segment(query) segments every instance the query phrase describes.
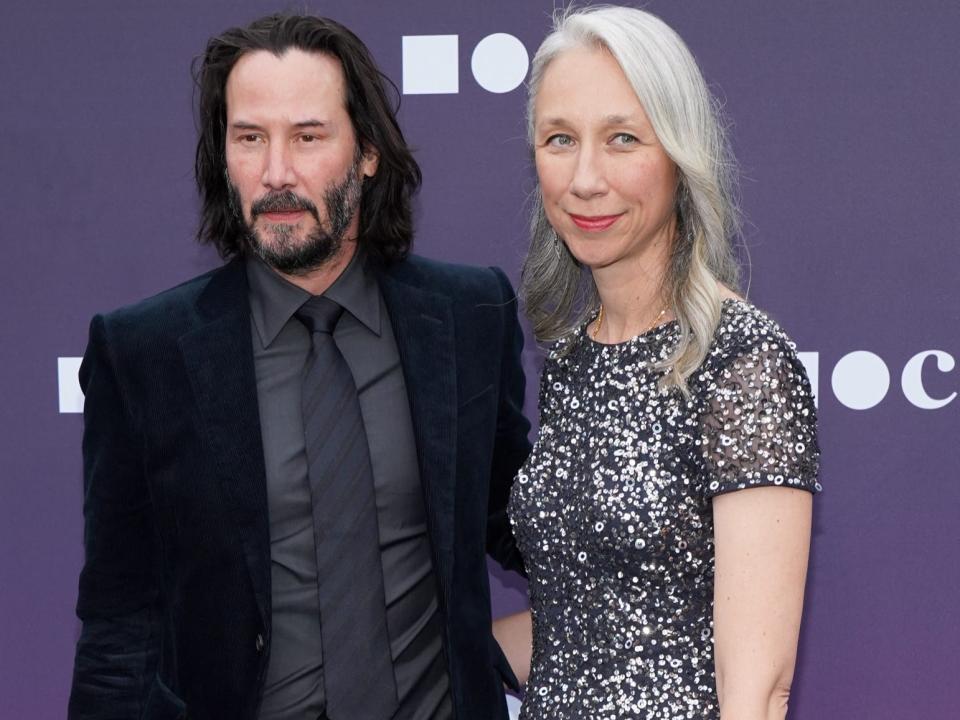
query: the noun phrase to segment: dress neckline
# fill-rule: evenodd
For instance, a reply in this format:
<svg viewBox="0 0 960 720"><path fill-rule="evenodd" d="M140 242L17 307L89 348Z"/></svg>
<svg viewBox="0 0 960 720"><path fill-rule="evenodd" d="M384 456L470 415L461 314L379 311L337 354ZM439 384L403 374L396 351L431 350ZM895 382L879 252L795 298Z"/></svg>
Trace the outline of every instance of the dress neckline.
<svg viewBox="0 0 960 720"><path fill-rule="evenodd" d="M606 343L598 341L591 337L587 329L596 318L595 314L580 327L580 334L587 341L588 345L603 349L611 349L624 348L638 344L644 344L659 339L661 335L665 335L667 329L673 331L677 326L677 320L673 319L665 321L644 332L617 343ZM721 319L731 306L737 304L750 305L747 300L736 297L726 297L721 302Z"/></svg>

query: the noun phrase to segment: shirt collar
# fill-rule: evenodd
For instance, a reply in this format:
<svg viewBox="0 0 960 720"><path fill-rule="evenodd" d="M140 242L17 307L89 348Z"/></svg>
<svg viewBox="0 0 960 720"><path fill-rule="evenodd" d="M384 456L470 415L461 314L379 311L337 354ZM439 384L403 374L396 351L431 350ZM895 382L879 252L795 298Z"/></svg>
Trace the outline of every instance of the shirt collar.
<svg viewBox="0 0 960 720"><path fill-rule="evenodd" d="M379 289L376 278L369 267L364 252L358 248L345 270L322 295L339 304L372 332L379 337L381 333L381 307Z"/></svg>
<svg viewBox="0 0 960 720"><path fill-rule="evenodd" d="M264 348L270 346L286 324L301 306L311 297L309 293L288 281L270 268L258 257L249 254L246 261L252 319ZM358 249L342 273L323 294L339 304L377 336L381 334L380 302L377 281Z"/></svg>

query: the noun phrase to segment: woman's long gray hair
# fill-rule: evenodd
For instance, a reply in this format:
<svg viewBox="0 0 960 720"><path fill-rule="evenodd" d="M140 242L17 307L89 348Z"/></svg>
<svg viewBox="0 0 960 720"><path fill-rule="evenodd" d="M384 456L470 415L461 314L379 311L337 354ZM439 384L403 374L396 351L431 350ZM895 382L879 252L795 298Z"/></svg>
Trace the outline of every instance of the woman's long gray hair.
<svg viewBox="0 0 960 720"><path fill-rule="evenodd" d="M687 393L686 380L705 359L720 318L722 298L718 282L736 290L740 274L730 242L739 233L739 214L735 200L736 169L716 103L692 55L680 37L660 19L642 10L604 6L575 11L566 11L555 16L553 32L543 41L532 62L527 113L529 147L534 148L534 104L546 69L554 58L573 47L604 47L618 62L644 109L663 148L677 166L679 182L676 198L678 231L661 293L679 323L680 341L665 363L664 387L676 387ZM591 275L576 261L548 223L539 189L534 192L530 247L523 268L520 292L538 341L554 341L572 333L598 311L599 297Z"/></svg>

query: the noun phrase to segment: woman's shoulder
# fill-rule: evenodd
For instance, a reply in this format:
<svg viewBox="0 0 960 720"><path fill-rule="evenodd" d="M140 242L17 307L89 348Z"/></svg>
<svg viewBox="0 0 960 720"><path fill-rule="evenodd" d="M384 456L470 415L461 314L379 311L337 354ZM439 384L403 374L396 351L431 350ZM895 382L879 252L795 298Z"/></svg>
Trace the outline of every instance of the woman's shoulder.
<svg viewBox="0 0 960 720"><path fill-rule="evenodd" d="M810 394L806 370L799 357L795 343L781 325L767 312L741 298L726 298L723 302L720 320L706 359L694 379L694 387L711 396L716 388L731 384L752 384L758 392L762 386L777 386L782 382Z"/></svg>
<svg viewBox="0 0 960 720"><path fill-rule="evenodd" d="M737 296L729 296L723 300L719 325L715 332L711 356L734 357L758 350L766 353L796 355L796 345L784 329L770 314L744 299Z"/></svg>

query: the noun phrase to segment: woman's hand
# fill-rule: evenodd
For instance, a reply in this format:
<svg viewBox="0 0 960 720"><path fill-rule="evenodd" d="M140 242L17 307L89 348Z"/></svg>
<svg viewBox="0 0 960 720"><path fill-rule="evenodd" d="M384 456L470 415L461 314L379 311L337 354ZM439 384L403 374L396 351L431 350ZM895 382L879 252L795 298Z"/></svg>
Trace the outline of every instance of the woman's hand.
<svg viewBox="0 0 960 720"><path fill-rule="evenodd" d="M530 672L532 649L532 623L530 610L521 612L494 620L492 629L494 637L503 651L509 663L521 686L526 685Z"/></svg>

